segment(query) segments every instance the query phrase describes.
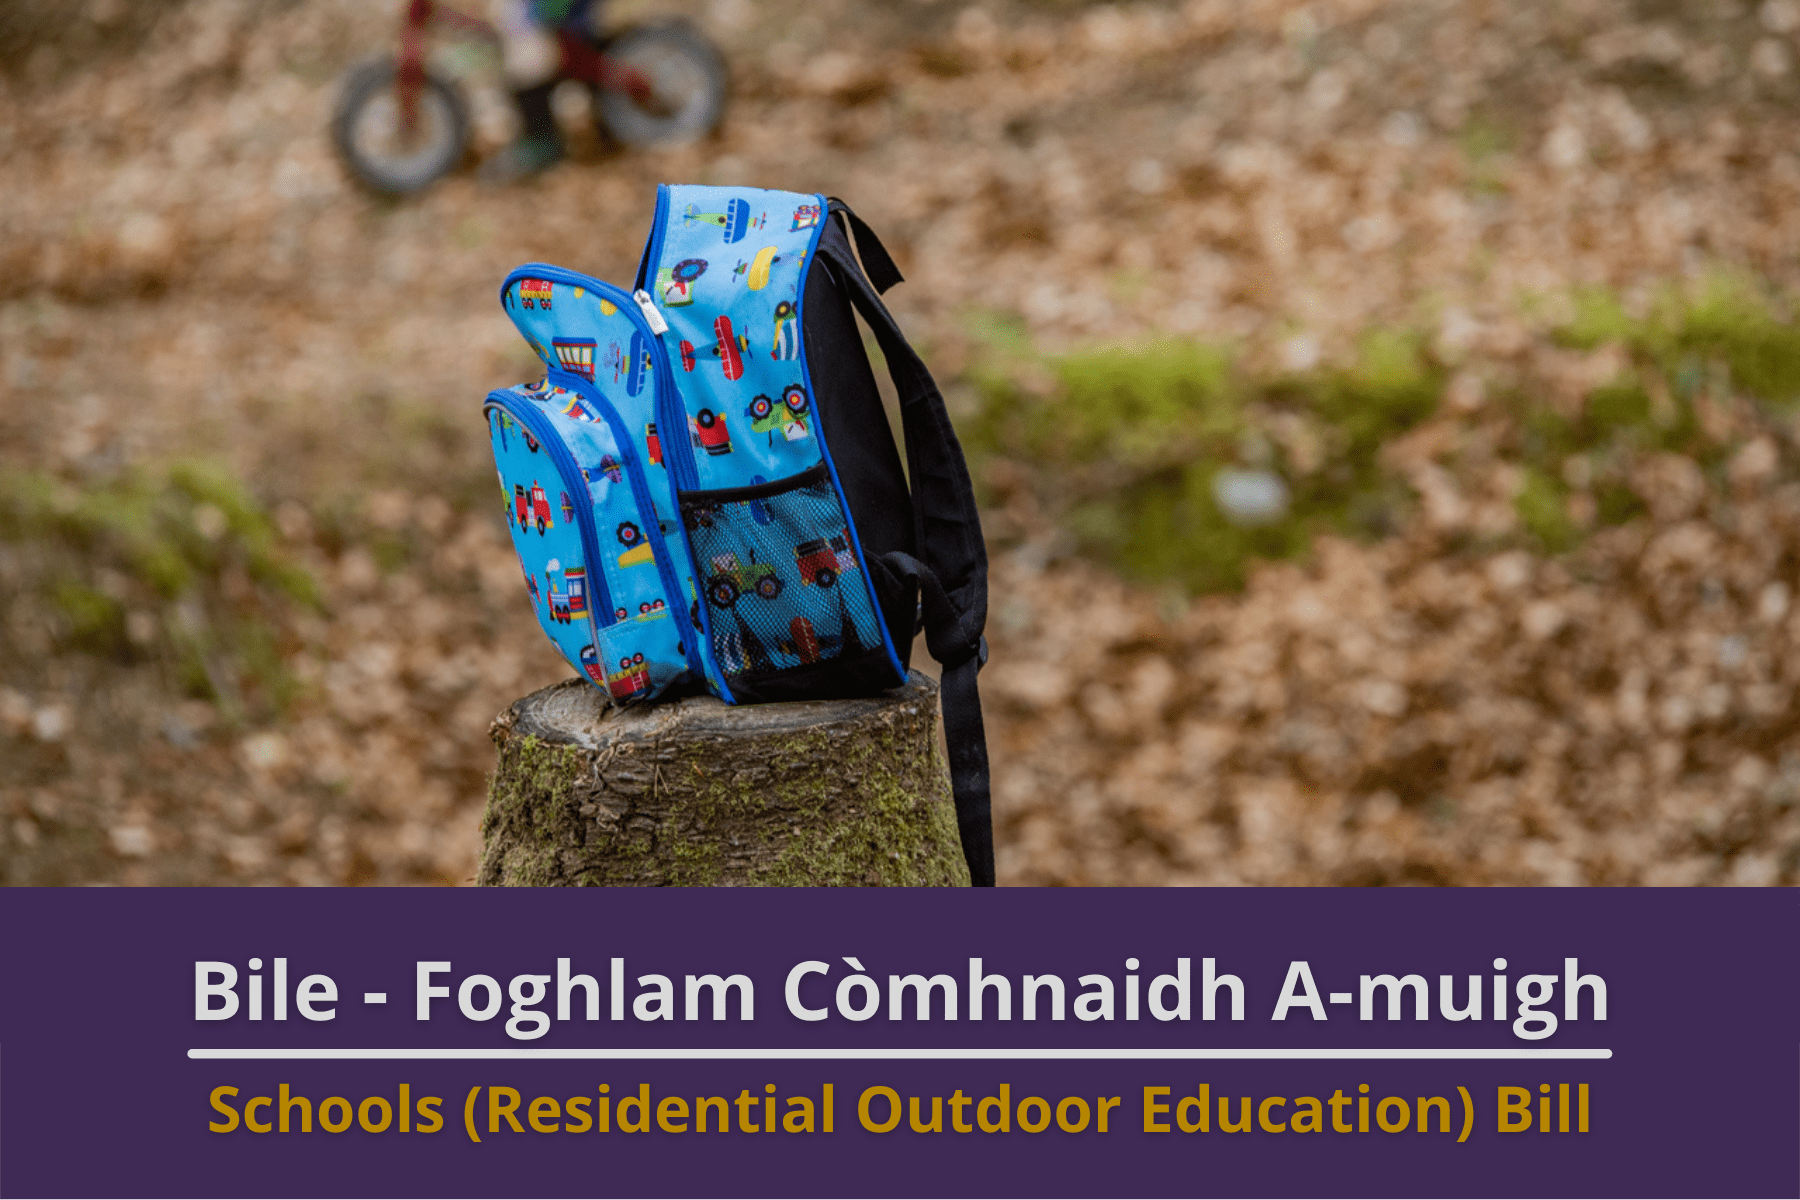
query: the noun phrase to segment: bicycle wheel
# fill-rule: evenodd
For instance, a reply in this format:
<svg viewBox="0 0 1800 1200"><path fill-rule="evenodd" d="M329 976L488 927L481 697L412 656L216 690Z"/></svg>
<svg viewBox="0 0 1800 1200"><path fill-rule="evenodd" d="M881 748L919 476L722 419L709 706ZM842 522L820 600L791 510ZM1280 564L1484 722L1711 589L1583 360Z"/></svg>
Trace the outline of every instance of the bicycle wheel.
<svg viewBox="0 0 1800 1200"><path fill-rule="evenodd" d="M669 146L695 140L713 130L722 118L729 81L724 61L712 44L690 27L678 22L630 28L609 40L603 51L616 67L637 72L649 86L650 94L638 99L624 89L594 88L595 105L602 130L630 146Z"/></svg>
<svg viewBox="0 0 1800 1200"><path fill-rule="evenodd" d="M469 117L462 97L452 86L427 73L418 94L416 120L410 133L403 129L396 85L397 65L390 56L359 64L346 75L332 124L332 142L352 175L362 184L381 193L396 195L421 191L456 167L468 147L470 135Z"/></svg>

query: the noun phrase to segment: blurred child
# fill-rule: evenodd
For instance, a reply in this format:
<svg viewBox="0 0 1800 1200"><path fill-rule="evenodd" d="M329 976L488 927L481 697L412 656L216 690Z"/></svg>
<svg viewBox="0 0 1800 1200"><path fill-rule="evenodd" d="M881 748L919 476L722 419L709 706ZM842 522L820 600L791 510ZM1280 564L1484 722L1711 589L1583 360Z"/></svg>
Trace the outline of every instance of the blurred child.
<svg viewBox="0 0 1800 1200"><path fill-rule="evenodd" d="M565 150L550 102L556 84L571 76L585 57L593 55L592 34L600 6L599 0L490 0L493 18L501 33L505 77L521 119L521 132L517 139L484 165L480 177L487 183L509 183L540 172L562 159Z"/></svg>

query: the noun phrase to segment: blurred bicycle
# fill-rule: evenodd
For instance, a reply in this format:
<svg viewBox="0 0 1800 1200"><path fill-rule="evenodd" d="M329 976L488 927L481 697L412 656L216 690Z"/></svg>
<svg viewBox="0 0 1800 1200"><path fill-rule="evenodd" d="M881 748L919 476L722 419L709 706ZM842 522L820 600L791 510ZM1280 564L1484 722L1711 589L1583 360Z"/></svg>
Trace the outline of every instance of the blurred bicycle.
<svg viewBox="0 0 1800 1200"><path fill-rule="evenodd" d="M680 20L636 24L595 35L588 23L584 0L513 0L506 27L432 0L407 0L398 53L363 62L346 73L332 125L333 143L354 178L375 191L397 195L421 191L454 169L466 154L473 133L462 81L488 71L501 71L510 84L524 125L523 136L483 167L484 180L503 182L530 174L560 159L563 150L550 104L551 91L570 79L588 88L599 134L631 147L666 146L689 142L712 132L722 118L728 87L726 64L717 49L693 27ZM538 10L553 9L549 20Z"/></svg>

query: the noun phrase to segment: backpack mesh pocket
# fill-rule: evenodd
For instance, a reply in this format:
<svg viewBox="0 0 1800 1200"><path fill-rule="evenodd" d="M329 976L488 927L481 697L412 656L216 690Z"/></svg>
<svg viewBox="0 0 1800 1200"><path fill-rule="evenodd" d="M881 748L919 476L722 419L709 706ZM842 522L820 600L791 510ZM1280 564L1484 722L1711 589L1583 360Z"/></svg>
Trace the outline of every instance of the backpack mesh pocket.
<svg viewBox="0 0 1800 1200"><path fill-rule="evenodd" d="M842 660L847 662L882 649L882 636L866 578L827 470L822 464L796 477L744 488L681 493L682 517L697 568L696 591L707 610L714 660L727 678L754 680Z"/></svg>

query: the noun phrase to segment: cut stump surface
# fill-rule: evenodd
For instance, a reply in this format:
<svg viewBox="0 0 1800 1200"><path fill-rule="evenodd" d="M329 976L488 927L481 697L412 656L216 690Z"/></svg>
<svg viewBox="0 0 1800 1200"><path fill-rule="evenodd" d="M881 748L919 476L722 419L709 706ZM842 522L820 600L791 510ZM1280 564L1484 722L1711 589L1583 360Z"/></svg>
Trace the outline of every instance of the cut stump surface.
<svg viewBox="0 0 1800 1200"><path fill-rule="evenodd" d="M813 885L968 886L949 784L937 737L938 688L916 671L904 689L869 699L731 707L709 696L614 710L597 689L576 678L516 701L490 729L500 755L482 825L484 847L477 884L524 886L584 885L625 886Z"/></svg>

